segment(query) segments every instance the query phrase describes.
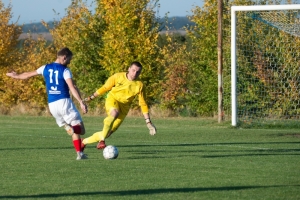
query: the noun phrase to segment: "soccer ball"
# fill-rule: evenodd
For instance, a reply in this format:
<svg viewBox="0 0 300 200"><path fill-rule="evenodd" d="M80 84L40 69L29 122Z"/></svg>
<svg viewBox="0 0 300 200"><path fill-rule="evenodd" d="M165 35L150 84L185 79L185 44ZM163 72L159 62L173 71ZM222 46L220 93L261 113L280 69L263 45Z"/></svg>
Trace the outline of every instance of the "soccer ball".
<svg viewBox="0 0 300 200"><path fill-rule="evenodd" d="M105 147L103 151L103 157L106 159L115 159L117 158L119 153L117 147L116 147L112 145L109 145Z"/></svg>

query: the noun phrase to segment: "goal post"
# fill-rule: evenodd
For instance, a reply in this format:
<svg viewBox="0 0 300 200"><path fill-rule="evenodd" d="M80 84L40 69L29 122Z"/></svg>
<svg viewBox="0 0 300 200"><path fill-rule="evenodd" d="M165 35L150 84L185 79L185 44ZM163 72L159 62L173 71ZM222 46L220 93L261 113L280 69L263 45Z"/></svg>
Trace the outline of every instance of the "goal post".
<svg viewBox="0 0 300 200"><path fill-rule="evenodd" d="M236 126L242 121L247 123L273 121L271 122L286 120L296 120L300 119L300 21L300 4L291 4L287 5L267 5L245 6L231 6L231 110L232 126Z"/></svg>

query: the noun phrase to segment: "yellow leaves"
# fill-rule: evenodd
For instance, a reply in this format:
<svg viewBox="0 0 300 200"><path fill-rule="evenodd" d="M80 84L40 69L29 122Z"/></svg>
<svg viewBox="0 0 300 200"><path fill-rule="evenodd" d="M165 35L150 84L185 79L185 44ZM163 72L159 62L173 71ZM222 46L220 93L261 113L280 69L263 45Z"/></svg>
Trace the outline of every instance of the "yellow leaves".
<svg viewBox="0 0 300 200"><path fill-rule="evenodd" d="M53 36L53 41L54 39L55 46L61 47L62 46L69 46L70 48L74 45L75 41L78 41L82 39L80 38L87 38L88 36L88 32L93 29L96 23L96 21L93 17L91 13L88 9L86 5L84 4L79 0L80 1L74 1L72 5L67 9L67 16L64 17L60 22L56 23L56 28L52 30L50 30L50 32ZM82 40L81 43L82 45Z"/></svg>
<svg viewBox="0 0 300 200"><path fill-rule="evenodd" d="M153 49L155 47L158 33L149 31L149 27L153 26L150 24L155 24L155 16L148 14L143 14L149 12L147 9L147 3L150 1L124 0L104 0L101 1L103 17L107 24L107 28L104 32L103 37L104 48L101 54L103 57L103 65L106 69L113 70L110 72L113 73L122 70L126 70L129 63L133 61L134 58L140 58L140 61L149 57L153 56L154 52L149 50ZM115 67L115 69L111 69L111 65Z"/></svg>
<svg viewBox="0 0 300 200"><path fill-rule="evenodd" d="M0 4L0 22L1 20L0 27L0 66L7 66L9 62L12 57L11 56L15 50L15 46L16 46L18 42L18 38L21 33L21 27L19 27L15 24L10 24L8 23L11 17L10 12L9 14L10 8L4 8L2 4Z"/></svg>
<svg viewBox="0 0 300 200"><path fill-rule="evenodd" d="M11 79L4 74L12 70L16 71L20 73L27 71L32 71L42 65L41 59L45 57L49 59L49 54L44 57L39 55L45 52L43 48L46 43L44 39L38 38L37 42L30 38L25 40L23 45L20 50L17 46L19 37L21 33L21 28L15 24L8 24L10 16L11 15L7 12L11 10L9 9L4 10L0 1L0 16L1 22L7 22L5 23L1 23L0 28L0 39L1 43L0 48L0 65L1 79L4 80L0 82L0 88L5 88L5 92L0 97L0 102L4 105L9 106L15 104L19 102L38 102L45 105L46 97L45 95L41 96L34 101L31 101L33 94L41 93L40 89L36 89L32 87L37 79L25 80L26 81ZM45 90L44 89L42 93L45 94Z"/></svg>
<svg viewBox="0 0 300 200"><path fill-rule="evenodd" d="M3 23L0 24L0 65L7 64L12 64L14 69L20 72L34 70L42 65L53 61L57 50L63 46L67 46L72 50L75 55L70 65L74 76L84 73L89 76L88 80L75 80L84 86L91 87L91 85L87 86L88 82L103 82L99 80L98 71L102 72L102 78L108 70L110 74L117 72L126 70L131 62L135 60L139 61L145 66L141 77L148 82L158 82L160 77L160 73L158 61L161 54L157 46L159 24L157 23L155 13L149 7L150 0L106 0L96 1L99 5L96 9L96 13L94 16L80 0L72 1L72 5L67 10L67 15L60 21L55 23L55 29L49 30L53 39L53 44L48 47L42 38L35 41L30 39L26 41L21 52L11 55L17 43L18 35L18 30L16 26L3 26ZM37 103L44 103L46 97L42 79L35 78L24 81L17 81L6 78L5 86L9 91L5 97L8 103L15 103L18 101L25 101L33 98L31 94L37 94L42 98L33 100ZM1 13L2 22L9 22L10 10ZM157 93L157 89L149 87L150 97ZM16 92L22 94L19 98L12 96ZM8 99L15 99L15 102L8 102ZM49 28L48 24L43 22L44 25ZM11 89L8 85L14 86ZM0 101L4 100L0 96ZM2 9L0 1L0 10Z"/></svg>

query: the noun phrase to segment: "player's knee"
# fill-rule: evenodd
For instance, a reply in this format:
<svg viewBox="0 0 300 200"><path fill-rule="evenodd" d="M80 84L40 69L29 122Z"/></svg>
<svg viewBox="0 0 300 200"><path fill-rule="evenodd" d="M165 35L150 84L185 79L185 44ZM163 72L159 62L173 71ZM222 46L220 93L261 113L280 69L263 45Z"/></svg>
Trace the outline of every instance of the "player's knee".
<svg viewBox="0 0 300 200"><path fill-rule="evenodd" d="M117 118L119 115L119 111L116 109L112 109L110 110L110 114L113 118Z"/></svg>
<svg viewBox="0 0 300 200"><path fill-rule="evenodd" d="M78 125L73 126L73 129L75 134L84 135L85 133L85 129L83 125L78 124Z"/></svg>

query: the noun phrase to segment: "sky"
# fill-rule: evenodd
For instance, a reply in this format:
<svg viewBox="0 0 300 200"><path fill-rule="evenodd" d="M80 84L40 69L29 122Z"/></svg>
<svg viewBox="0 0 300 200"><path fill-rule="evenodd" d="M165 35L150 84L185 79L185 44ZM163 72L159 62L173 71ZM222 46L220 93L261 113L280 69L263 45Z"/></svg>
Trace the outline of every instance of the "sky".
<svg viewBox="0 0 300 200"><path fill-rule="evenodd" d="M12 8L12 15L11 22L15 23L18 19L18 24L34 23L41 22L42 19L47 22L55 20L59 20L61 17L65 16L65 10L70 4L72 0L1 0L5 7L9 6L9 2L11 2ZM196 6L202 7L203 3L203 0L159 0L160 7L157 14L161 17L164 17L167 12L169 12L168 17L192 15L192 9ZM93 0L87 0L88 4L92 4ZM60 13L58 15L54 13Z"/></svg>

